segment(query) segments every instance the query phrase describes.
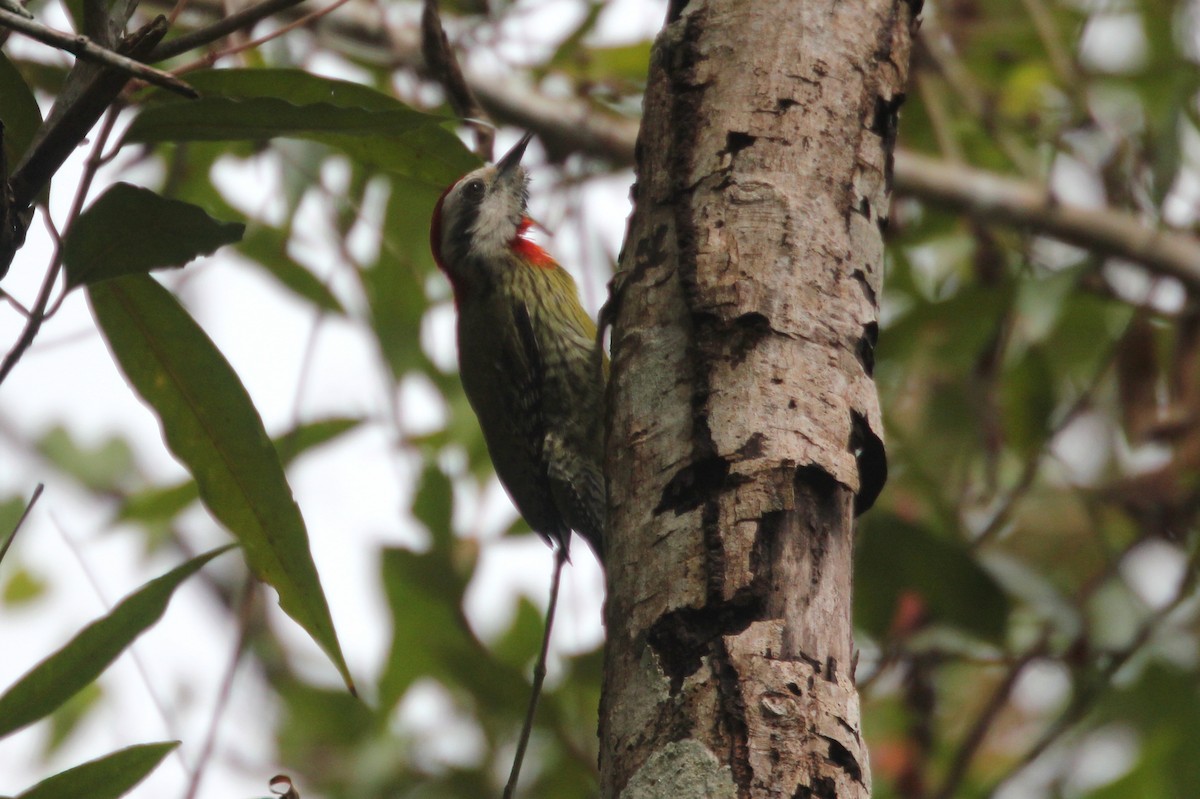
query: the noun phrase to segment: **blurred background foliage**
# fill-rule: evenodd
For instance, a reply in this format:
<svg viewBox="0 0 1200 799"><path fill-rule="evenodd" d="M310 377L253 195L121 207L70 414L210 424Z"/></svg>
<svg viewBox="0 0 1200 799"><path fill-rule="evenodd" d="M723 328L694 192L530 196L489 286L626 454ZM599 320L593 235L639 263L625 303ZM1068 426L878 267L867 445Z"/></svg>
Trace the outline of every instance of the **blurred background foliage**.
<svg viewBox="0 0 1200 799"><path fill-rule="evenodd" d="M860 680L876 797L1192 797L1200 794L1194 743L1200 735L1200 670L1195 582L1200 449L1200 286L1040 236L1037 222L1003 228L930 205L898 187L887 232L887 265L876 373L887 425L891 481L859 529L855 606ZM420 68L418 4L358 1L284 10L253 29L166 62L204 95L192 101L141 88L125 94L102 152L163 201L180 201L205 212L185 229L144 221L180 210L97 183L78 218L60 215L71 285L87 285L109 344L120 359L120 322L102 308L125 297L145 297L147 319L165 312L142 272L208 253L263 276L280 296L310 314L314 339L323 324L347 325L370 339L389 405L373 415L354 405L266 432L236 379L211 389L286 468L368 428L383 436L407 490L395 526L421 530L405 545L378 534L372 544L383 617L354 621L386 628L389 644L357 698L295 653L295 637L266 622L266 597L226 555L199 574L225 627L237 630L236 655L223 679L249 681L263 699L266 758L253 762L185 740L197 769L230 770L263 790L272 773L287 772L304 797L494 796L511 759L541 629L543 598L516 591L516 610L504 631L481 636L463 601L489 539L481 494L494 480L479 431L460 389L445 333L449 294L428 253L428 215L442 188L477 163L472 136L453 125L436 78ZM1168 0L945 0L925 4L898 146L1045 186L1060 201L1120 210L1146 223L1194 233L1197 216L1197 41L1196 5ZM586 242L600 212L609 231L629 209L581 201L589 187L625 183L651 44L647 30L622 31L617 4L588 0L443 2L446 28L485 107L499 123L540 131L548 164L538 168L534 203L594 311L612 264ZM87 440L68 418L37 432L0 423L2 445L29 473L7 474L0 452L0 536L14 528L35 482L70 485L102 507L111 525L138 537L146 563L183 563L218 541L181 522L201 498L224 521L206 465L238 444L214 439L209 453L176 453L197 479L147 473L127 435ZM596 729L602 657L591 647L558 654L539 713L523 796L566 797L596 795ZM8 37L0 61L0 111L9 163L16 165L64 80L69 61ZM43 755L55 763L77 728L112 700L92 681L43 693ZM30 566L19 538L0 566L0 613L37 613L63 576ZM111 796L167 756L167 744L119 751ZM281 189L270 214L248 208L237 186L267 173ZM438 743L396 717L418 695L440 713ZM150 399L155 373L121 362L170 435L178 404ZM169 36L212 23L224 7L210 0L191 0ZM83 18L82 6L32 2L29 11L59 29ZM205 313L185 289L205 261L160 276L198 319ZM124 649L154 614L113 620L110 639ZM42 274L50 257L19 254L12 271ZM533 535L507 510L498 514L504 537ZM606 149L588 136L606 124L626 138ZM323 639L319 617L306 626L337 662L340 643ZM303 207L317 207L321 226L297 225ZM75 175L61 175L53 190L73 197ZM75 263L117 263L99 275L71 265ZM11 685L0 701L34 702ZM134 17L171 10L153 0ZM0 774L0 791L24 791ZM130 729L129 745L154 738Z"/></svg>

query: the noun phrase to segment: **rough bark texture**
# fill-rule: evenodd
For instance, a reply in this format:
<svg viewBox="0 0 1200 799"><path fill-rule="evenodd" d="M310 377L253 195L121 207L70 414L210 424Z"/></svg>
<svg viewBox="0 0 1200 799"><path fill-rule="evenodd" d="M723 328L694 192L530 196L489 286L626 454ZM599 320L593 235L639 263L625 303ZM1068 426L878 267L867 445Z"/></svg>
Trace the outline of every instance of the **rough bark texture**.
<svg viewBox="0 0 1200 799"><path fill-rule="evenodd" d="M898 0L697 0L673 3L653 56L638 155L635 209L616 285L609 443L608 647L601 724L602 789L605 797L865 797L871 792L868 762L859 726L850 612L853 515L878 495L885 472L877 396L871 378L891 147L908 66L912 7Z"/></svg>

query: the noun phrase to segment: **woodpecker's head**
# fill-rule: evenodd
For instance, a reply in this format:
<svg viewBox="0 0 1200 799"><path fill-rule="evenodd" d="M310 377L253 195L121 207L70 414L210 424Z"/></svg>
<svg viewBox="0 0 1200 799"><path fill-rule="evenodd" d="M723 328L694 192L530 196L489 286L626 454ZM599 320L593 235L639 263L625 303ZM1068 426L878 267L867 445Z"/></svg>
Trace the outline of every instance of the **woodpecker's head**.
<svg viewBox="0 0 1200 799"><path fill-rule="evenodd" d="M514 147L493 165L480 168L465 175L447 189L435 205L431 222L430 239L432 253L439 267L446 273L458 294L475 283L493 278L497 270L512 268L512 255L535 266L544 266L552 261L544 251L524 236L533 223L527 215L528 177L520 162L533 133L527 133Z"/></svg>

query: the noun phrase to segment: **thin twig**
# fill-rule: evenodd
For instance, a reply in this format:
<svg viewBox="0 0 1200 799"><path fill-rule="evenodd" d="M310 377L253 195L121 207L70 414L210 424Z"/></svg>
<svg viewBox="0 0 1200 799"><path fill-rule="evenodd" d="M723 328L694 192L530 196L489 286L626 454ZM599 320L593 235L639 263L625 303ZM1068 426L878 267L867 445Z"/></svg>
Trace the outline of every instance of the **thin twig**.
<svg viewBox="0 0 1200 799"><path fill-rule="evenodd" d="M100 46L85 36L70 34L52 29L34 20L26 19L5 9L0 9L0 25L12 29L47 45L74 54L77 58L117 69L146 82L194 99L199 96L194 88L172 75Z"/></svg>
<svg viewBox="0 0 1200 799"><path fill-rule="evenodd" d="M190 775L183 799L194 799L198 791L206 765L210 759L214 750L220 720L228 704L237 671L246 650L256 588L255 578L248 574L243 586L242 598L238 608L238 635L215 702L203 745Z"/></svg>
<svg viewBox="0 0 1200 799"><path fill-rule="evenodd" d="M345 4L350 0L337 0L330 5L301 17L286 25L259 38L218 51L211 52L196 60L174 70L175 74L180 74L199 69L210 67L217 61L222 58L256 48L297 28L306 26L312 22L331 13Z"/></svg>
<svg viewBox="0 0 1200 799"><path fill-rule="evenodd" d="M83 554L77 541L67 531L52 511L49 518L71 552L105 612L111 612L113 605L109 600L101 586L98 576ZM164 728L172 738L179 738L175 731L162 699L155 690L149 678L149 672L139 654L139 646L132 644L125 650L133 662L148 696L159 716ZM182 748L175 748L174 753L185 774L189 773L188 766Z"/></svg>
<svg viewBox="0 0 1200 799"><path fill-rule="evenodd" d="M1129 213L1108 208L1086 208L1057 201L1048 189L1029 182L978 169L952 165L931 157L898 149L895 154L894 174L896 191L963 213L975 215L988 224L1018 225L1104 255L1117 256L1139 263L1154 271L1177 278L1191 287L1200 286L1200 241L1195 237L1181 232L1153 227Z"/></svg>
<svg viewBox="0 0 1200 799"><path fill-rule="evenodd" d="M1063 44L1053 16L1043 0L1021 0L1042 43L1056 77L1064 89L1068 93L1078 109L1085 112L1087 106L1086 95L1075 60L1069 49Z"/></svg>
<svg viewBox="0 0 1200 799"><path fill-rule="evenodd" d="M567 547L560 546L555 552L555 559L544 633L540 652L533 673L532 691L509 778L503 793L503 799L510 799L514 796L521 768L532 729L535 713L546 672L546 664L559 591L561 574L567 555Z"/></svg>
<svg viewBox="0 0 1200 799"><path fill-rule="evenodd" d="M429 75L439 82L446 92L448 102L457 114L474 130L476 141L476 154L483 160L492 161L495 132L494 126L482 121L483 112L464 76L458 61L450 45L441 19L437 0L424 0L421 24L421 50Z"/></svg>
<svg viewBox="0 0 1200 799"><path fill-rule="evenodd" d="M45 319L48 303L62 266L63 247L60 239L56 246L36 301L20 337L0 364L0 385L32 343ZM94 145L92 154L85 166L67 221L68 226L79 216L95 176L103 150L116 122L118 112L115 107L109 110Z"/></svg>
<svg viewBox="0 0 1200 799"><path fill-rule="evenodd" d="M931 795L937 799L951 799L956 793L974 758L999 714L1007 704L1010 696L1020 676L1032 661L1045 655L1049 640L1049 631L1045 630L1038 642L1013 663L977 718L955 754L940 789Z"/></svg>
<svg viewBox="0 0 1200 799"><path fill-rule="evenodd" d="M1004 529L1017 505L1032 486L1049 447L1044 447L1028 458L1017 481L982 531L968 543L973 550L983 547ZM1110 346L1090 382L1046 434L1047 443L1051 442L1090 406L1095 395L1116 359L1120 343L1124 336L1124 331Z"/></svg>
<svg viewBox="0 0 1200 799"><path fill-rule="evenodd" d="M1109 689L1118 672L1148 643L1160 623L1183 604L1192 595L1200 575L1200 546L1187 561L1181 582L1172 600L1154 613L1144 622L1132 639L1123 649L1110 654L1110 660L1094 679L1087 682L1072 697L1068 705L1050 725L1039 739L1023 754L1014 766L982 795L990 799L1017 774L1036 760L1086 715L1100 696Z"/></svg>
<svg viewBox="0 0 1200 799"><path fill-rule="evenodd" d="M939 152L951 163L960 164L966 161L964 151L954 132L954 121L943 100L944 94L938 86L933 86L930 70L918 69L914 75L916 86L924 109L929 120Z"/></svg>
<svg viewBox="0 0 1200 799"><path fill-rule="evenodd" d="M14 209L28 209L70 155L74 152L103 116L110 111L121 92L130 80L128 73L79 60L72 69L54 105L25 155L13 169L9 183ZM121 40L118 51L139 61L160 41L167 31L166 17L159 16Z"/></svg>
<svg viewBox="0 0 1200 799"><path fill-rule="evenodd" d="M32 495L24 510L11 531L0 546L0 562L2 562L11 545L26 519L43 492L44 484L38 483L34 490Z"/></svg>
<svg viewBox="0 0 1200 799"><path fill-rule="evenodd" d="M936 20L926 19L920 30L918 40L923 51L959 99L968 113L977 119L984 130L988 132L998 148L1018 170L1030 178L1039 175L1037 159L1012 132L997 125L984 90L962 60L936 27Z"/></svg>
<svg viewBox="0 0 1200 799"><path fill-rule="evenodd" d="M265 1L223 18L210 25L160 44L146 57L147 61L158 62L206 45L237 31L250 28L258 22L283 10L301 4L305 0L263 0Z"/></svg>

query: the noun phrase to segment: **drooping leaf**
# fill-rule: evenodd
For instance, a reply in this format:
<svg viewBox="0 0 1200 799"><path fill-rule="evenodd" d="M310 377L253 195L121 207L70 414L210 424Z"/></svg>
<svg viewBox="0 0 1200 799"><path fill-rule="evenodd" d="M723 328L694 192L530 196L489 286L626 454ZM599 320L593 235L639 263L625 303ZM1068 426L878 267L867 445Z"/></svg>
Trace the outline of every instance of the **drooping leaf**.
<svg viewBox="0 0 1200 799"><path fill-rule="evenodd" d="M200 208L189 203L164 198L149 190L117 182L80 216L67 232L63 247L63 259L69 287L90 284L124 275L146 272L154 269L182 267L197 257L210 254L223 245L239 241L244 230L244 224L215 220Z"/></svg>
<svg viewBox="0 0 1200 799"><path fill-rule="evenodd" d="M301 424L272 441L284 466L288 466L302 454L331 441L359 427L363 422L362 418L346 417L332 417Z"/></svg>
<svg viewBox="0 0 1200 799"><path fill-rule="evenodd" d="M375 265L357 272L370 307L372 329L394 377L398 380L411 370L431 371L431 366L419 343L422 320L430 304L425 285L426 278L435 268L428 242L430 215L442 189L393 176L382 231L382 245Z"/></svg>
<svg viewBox="0 0 1200 799"><path fill-rule="evenodd" d="M277 590L281 608L299 623L329 656L349 687L353 687L309 547L305 524L288 485L280 460L241 381L209 338L170 293L147 275L136 275L88 286L88 293L95 316L123 373L159 418L168 447L192 473L207 508L242 543L248 563L257 576Z"/></svg>
<svg viewBox="0 0 1200 799"><path fill-rule="evenodd" d="M461 605L465 582L452 570L448 557L435 551L424 555L401 549L385 549L382 561L383 583L392 618L393 635L388 659L380 679L379 690L383 707L393 706L416 679L428 675L444 676L447 662L457 659L473 659L480 653L472 649Z"/></svg>
<svg viewBox="0 0 1200 799"><path fill-rule="evenodd" d="M282 285L319 308L334 314L345 315L345 309L330 289L307 269L290 257L287 251L287 239L284 233L262 225L253 225L239 245L238 250L261 266Z"/></svg>
<svg viewBox="0 0 1200 799"><path fill-rule="evenodd" d="M50 777L18 795L15 799L78 799L85 796L89 799L115 799L127 793L156 768L165 756L178 746L178 742L135 745L71 768Z"/></svg>
<svg viewBox="0 0 1200 799"><path fill-rule="evenodd" d="M261 140L276 137L300 138L323 142L342 149L358 162L441 187L479 164L451 131L443 127L447 120L415 110L392 97L359 84L321 77L297 69L223 69L192 73L188 81L204 95L198 100L184 101L168 100L145 109L131 124L125 141L143 143L230 140Z"/></svg>
<svg viewBox="0 0 1200 799"><path fill-rule="evenodd" d="M6 606L14 607L27 604L36 600L45 594L47 587L46 579L26 568L18 567L3 583L0 593L0 598Z"/></svg>
<svg viewBox="0 0 1200 799"><path fill-rule="evenodd" d="M453 494L451 482L443 472L435 465L429 464L424 471L412 507L413 514L430 532L435 549L444 554L449 553L453 538L451 524L453 505Z"/></svg>
<svg viewBox="0 0 1200 799"><path fill-rule="evenodd" d="M44 740L43 757L47 757L60 749L99 703L104 694L98 682L93 682L85 687L49 716L49 730Z"/></svg>
<svg viewBox="0 0 1200 799"><path fill-rule="evenodd" d="M1154 799L1193 796L1200 783L1200 763L1195 756L1195 743L1200 732L1200 691L1193 671L1159 662L1148 666L1132 685L1123 685L1103 695L1097 703L1099 720L1133 726L1142 735L1138 767L1125 779L1116 784L1117 788L1135 789L1122 793L1112 790L1098 794L1105 797L1132 796Z"/></svg>
<svg viewBox="0 0 1200 799"><path fill-rule="evenodd" d="M162 522L173 518L199 497L199 491L193 479L186 479L168 486L160 486L127 496L117 514L117 521ZM309 450L327 442L359 426L363 420L354 418L331 418L303 424L272 441L284 467Z"/></svg>
<svg viewBox="0 0 1200 799"><path fill-rule="evenodd" d="M231 548L227 546L198 556L147 584L120 602L110 613L85 627L70 642L35 666L0 696L0 737L11 733L49 714L94 680L141 634L161 618L175 589L212 559Z"/></svg>
<svg viewBox="0 0 1200 799"><path fill-rule="evenodd" d="M89 489L100 491L113 490L133 469L133 456L128 444L123 438L113 436L93 447L80 446L64 427L55 425L36 444L39 452L59 469L73 477Z"/></svg>

